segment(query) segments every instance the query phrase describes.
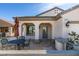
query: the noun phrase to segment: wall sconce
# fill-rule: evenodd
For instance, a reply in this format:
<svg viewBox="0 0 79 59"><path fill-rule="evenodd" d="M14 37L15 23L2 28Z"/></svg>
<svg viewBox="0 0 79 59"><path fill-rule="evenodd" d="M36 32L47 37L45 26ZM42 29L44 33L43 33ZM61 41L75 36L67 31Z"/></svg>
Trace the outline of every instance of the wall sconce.
<svg viewBox="0 0 79 59"><path fill-rule="evenodd" d="M66 27L69 27L70 21L67 21L66 23Z"/></svg>

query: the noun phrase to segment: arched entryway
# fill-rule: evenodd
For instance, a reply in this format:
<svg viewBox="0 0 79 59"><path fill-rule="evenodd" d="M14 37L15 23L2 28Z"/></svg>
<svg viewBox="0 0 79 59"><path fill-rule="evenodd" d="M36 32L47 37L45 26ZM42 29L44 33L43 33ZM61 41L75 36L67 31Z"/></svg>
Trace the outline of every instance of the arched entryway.
<svg viewBox="0 0 79 59"><path fill-rule="evenodd" d="M25 39L35 39L35 25L32 23L24 23L22 26L22 36L28 37Z"/></svg>
<svg viewBox="0 0 79 59"><path fill-rule="evenodd" d="M39 26L39 38L42 39L52 39L52 25L49 23L41 23Z"/></svg>

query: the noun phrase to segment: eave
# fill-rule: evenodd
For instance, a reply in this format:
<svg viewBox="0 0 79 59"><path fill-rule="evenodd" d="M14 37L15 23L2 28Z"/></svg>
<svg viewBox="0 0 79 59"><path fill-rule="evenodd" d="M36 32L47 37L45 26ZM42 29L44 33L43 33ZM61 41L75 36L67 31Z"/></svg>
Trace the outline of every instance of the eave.
<svg viewBox="0 0 79 59"><path fill-rule="evenodd" d="M25 16L17 17L20 22L21 21L48 21L46 20L51 21L55 21L59 19L60 18L62 17L59 15L55 16ZM16 17L12 17L15 19Z"/></svg>

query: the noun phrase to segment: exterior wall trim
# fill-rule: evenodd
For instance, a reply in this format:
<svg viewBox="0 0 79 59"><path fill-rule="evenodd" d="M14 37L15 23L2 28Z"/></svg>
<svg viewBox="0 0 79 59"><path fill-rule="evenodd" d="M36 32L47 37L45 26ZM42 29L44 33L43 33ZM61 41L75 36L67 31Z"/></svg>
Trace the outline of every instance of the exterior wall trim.
<svg viewBox="0 0 79 59"><path fill-rule="evenodd" d="M70 21L70 24L79 24L79 21Z"/></svg>
<svg viewBox="0 0 79 59"><path fill-rule="evenodd" d="M60 18L62 17L59 15L56 16L28 16L18 17L19 21L44 21L42 20L47 21L55 21L59 19ZM17 17L12 17L15 19Z"/></svg>

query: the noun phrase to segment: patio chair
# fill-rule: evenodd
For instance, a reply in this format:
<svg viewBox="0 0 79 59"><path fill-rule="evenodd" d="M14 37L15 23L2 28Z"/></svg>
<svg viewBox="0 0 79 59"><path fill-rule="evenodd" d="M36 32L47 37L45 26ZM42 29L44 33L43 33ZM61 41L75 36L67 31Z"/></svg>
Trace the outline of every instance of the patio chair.
<svg viewBox="0 0 79 59"><path fill-rule="evenodd" d="M24 36L20 36L18 39L22 41L22 44L19 46L22 47L24 48L25 44L25 37Z"/></svg>
<svg viewBox="0 0 79 59"><path fill-rule="evenodd" d="M6 49L7 47L8 40L4 38L4 39L1 40L2 48L2 49Z"/></svg>
<svg viewBox="0 0 79 59"><path fill-rule="evenodd" d="M30 41L32 40L28 39L30 40L25 40L25 47L30 47Z"/></svg>
<svg viewBox="0 0 79 59"><path fill-rule="evenodd" d="M25 39L25 37L23 36L19 36L18 40L19 39Z"/></svg>
<svg viewBox="0 0 79 59"><path fill-rule="evenodd" d="M6 49L11 50L14 49L12 50L16 49L16 45L11 44L7 43L9 42L8 39L4 38L0 40L2 41L1 42L2 46L1 49L8 50Z"/></svg>
<svg viewBox="0 0 79 59"><path fill-rule="evenodd" d="M26 40L25 42L25 46L29 46L30 45L30 41L32 40Z"/></svg>

